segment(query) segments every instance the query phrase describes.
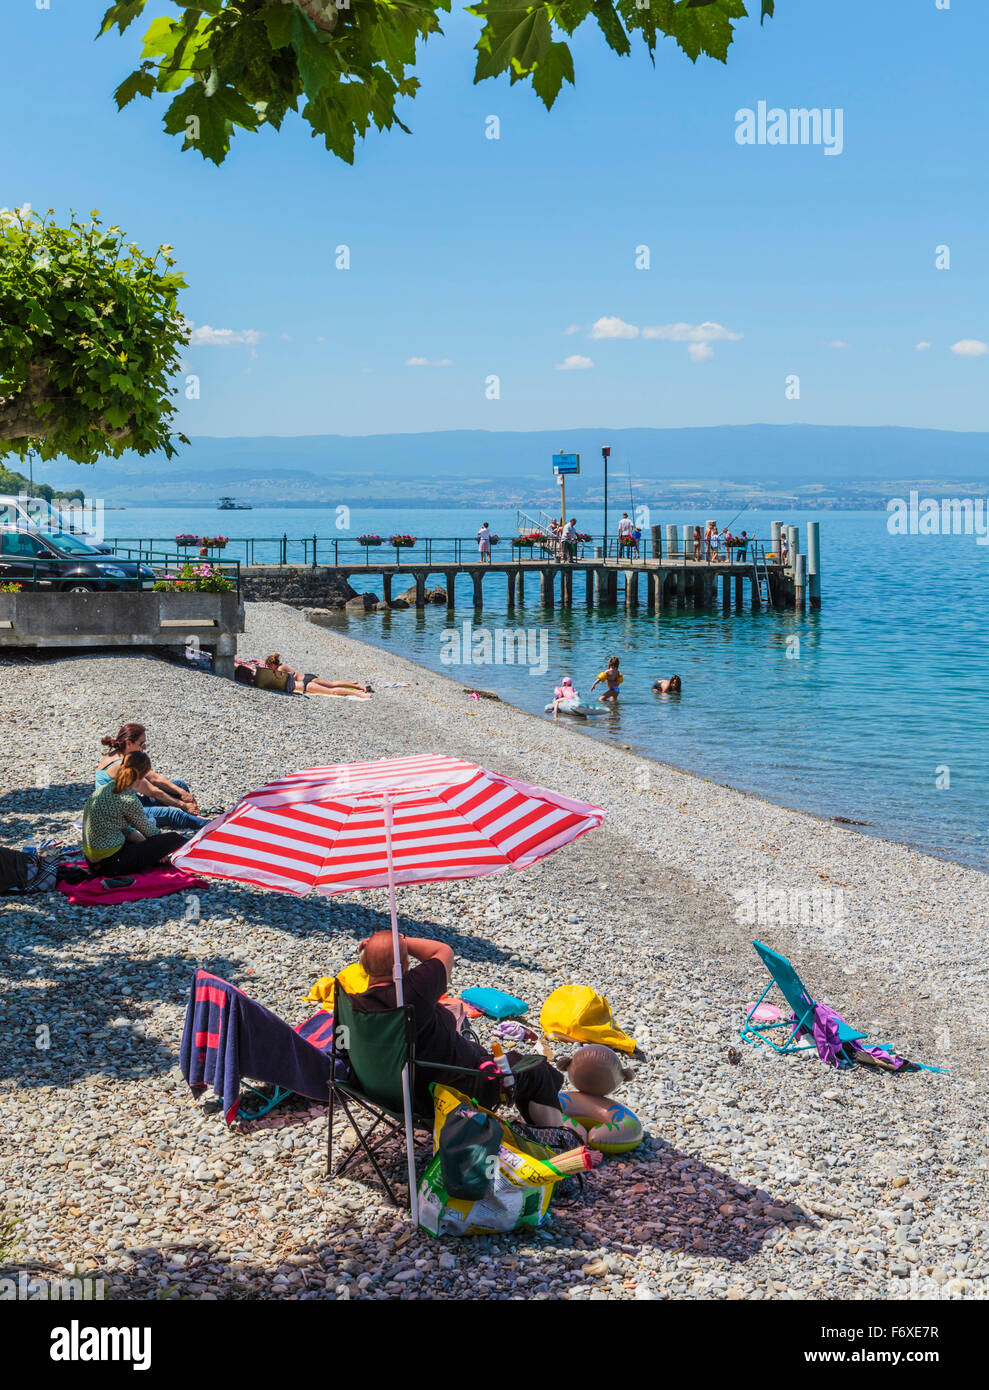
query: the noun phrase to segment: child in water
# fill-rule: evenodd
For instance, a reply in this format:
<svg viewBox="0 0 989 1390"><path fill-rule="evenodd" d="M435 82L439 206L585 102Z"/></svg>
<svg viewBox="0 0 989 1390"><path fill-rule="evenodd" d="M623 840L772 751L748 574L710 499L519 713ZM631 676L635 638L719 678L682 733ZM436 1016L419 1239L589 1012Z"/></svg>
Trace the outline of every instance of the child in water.
<svg viewBox="0 0 989 1390"><path fill-rule="evenodd" d="M558 719L558 712L561 702L580 702L580 696L574 687L570 676L563 677L560 684L554 691L553 714L554 721Z"/></svg>
<svg viewBox="0 0 989 1390"><path fill-rule="evenodd" d="M591 690L599 683L605 683L607 687L604 693L599 698L599 702L618 699L620 686L624 678L619 670L619 658L613 656L609 660L607 667L595 680L592 685Z"/></svg>

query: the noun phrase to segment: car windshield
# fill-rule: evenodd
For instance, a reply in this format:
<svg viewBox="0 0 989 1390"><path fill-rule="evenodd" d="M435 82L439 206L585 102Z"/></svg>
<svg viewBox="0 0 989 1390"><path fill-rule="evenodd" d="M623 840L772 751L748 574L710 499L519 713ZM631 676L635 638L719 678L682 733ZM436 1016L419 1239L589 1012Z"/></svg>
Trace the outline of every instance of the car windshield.
<svg viewBox="0 0 989 1390"><path fill-rule="evenodd" d="M73 555L97 555L102 554L86 542L75 536L62 532L41 532L42 537L60 551Z"/></svg>

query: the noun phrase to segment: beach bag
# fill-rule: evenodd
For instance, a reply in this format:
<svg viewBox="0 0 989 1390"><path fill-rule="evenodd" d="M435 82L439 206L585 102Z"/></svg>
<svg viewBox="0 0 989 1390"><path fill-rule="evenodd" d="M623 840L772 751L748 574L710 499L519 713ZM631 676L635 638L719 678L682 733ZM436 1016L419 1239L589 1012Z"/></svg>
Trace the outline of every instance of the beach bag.
<svg viewBox="0 0 989 1390"><path fill-rule="evenodd" d="M550 1205L554 1184L564 1177L550 1166L551 1150L518 1136L504 1120L452 1088L436 1082L431 1087L434 1105L434 1154L419 1185L419 1225L432 1236L492 1234L541 1225ZM497 1153L485 1153L481 1166L486 1182L479 1197L457 1197L450 1192L444 1176L444 1132L451 1119L457 1119L456 1144L463 1150L471 1133L463 1123L475 1116L485 1120L484 1131L475 1117L474 1143L479 1147L499 1138ZM452 1165L454 1182L476 1180L477 1167L464 1177L464 1158L457 1155Z"/></svg>
<svg viewBox="0 0 989 1390"><path fill-rule="evenodd" d="M608 1001L589 986L566 985L553 992L544 1003L540 1017L540 1026L547 1037L586 1043L599 1043L630 1056L635 1050L635 1041L616 1026Z"/></svg>

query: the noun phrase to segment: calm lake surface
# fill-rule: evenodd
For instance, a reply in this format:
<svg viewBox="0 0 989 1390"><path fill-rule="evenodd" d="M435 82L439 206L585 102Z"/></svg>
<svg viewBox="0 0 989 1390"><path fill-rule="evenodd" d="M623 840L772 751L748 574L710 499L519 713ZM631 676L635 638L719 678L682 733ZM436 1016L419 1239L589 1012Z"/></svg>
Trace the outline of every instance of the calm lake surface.
<svg viewBox="0 0 989 1390"><path fill-rule="evenodd" d="M340 618L342 630L540 713L561 676L569 673L584 697L610 655L619 655L625 679L617 709L579 725L590 737L627 745L666 762L792 807L872 823L862 828L975 867L989 869L986 790L989 785L989 658L988 549L972 535L890 536L885 512L826 512L782 514L783 521L799 525L804 549L807 520L821 520L823 607L815 613L694 611L588 610L583 603L583 578L575 579L573 609L541 610L536 577L528 579L526 604L506 622L506 582L495 574L485 581L484 614L474 614L470 581L462 578L454 615L439 607ZM333 509L262 508L237 513L187 506L109 512L104 520L107 537L174 537L180 530L240 537L316 536L322 541L370 533L472 538L483 519L505 538L515 533L515 512L354 509L343 530ZM536 668L545 655L545 672L511 664L451 665L445 662L454 645L448 630L468 622L491 631L504 626L531 628ZM676 672L684 683L680 698L660 698L649 692L652 679ZM768 538L771 515L748 511L732 527ZM703 523L708 513L654 512L654 522ZM602 528L599 508L577 524L596 534ZM255 548L257 561L277 559L275 541ZM380 580L354 584L380 593ZM244 557L232 539L227 557ZM302 548L292 547L289 558L301 562ZM610 512L612 533L621 510Z"/></svg>

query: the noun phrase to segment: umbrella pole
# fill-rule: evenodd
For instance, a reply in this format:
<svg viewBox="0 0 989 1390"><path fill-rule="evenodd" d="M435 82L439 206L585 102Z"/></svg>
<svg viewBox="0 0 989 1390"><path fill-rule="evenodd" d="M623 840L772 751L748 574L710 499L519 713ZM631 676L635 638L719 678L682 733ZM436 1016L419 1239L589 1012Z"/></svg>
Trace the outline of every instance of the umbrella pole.
<svg viewBox="0 0 989 1390"><path fill-rule="evenodd" d="M393 950L393 975L397 1006L404 1009L404 993L398 929L392 842L392 805L390 797L386 795L384 801L384 812L390 912ZM418 1197L416 1179L409 1068L407 1061L402 1072L402 1085L411 1216L414 1226L419 1224Z"/></svg>

